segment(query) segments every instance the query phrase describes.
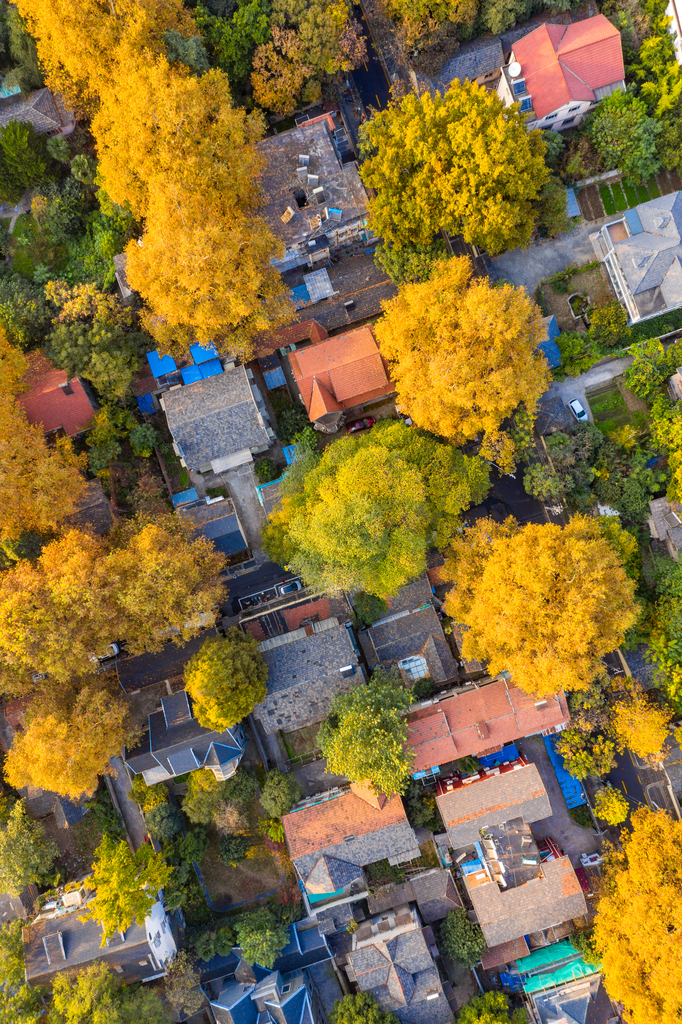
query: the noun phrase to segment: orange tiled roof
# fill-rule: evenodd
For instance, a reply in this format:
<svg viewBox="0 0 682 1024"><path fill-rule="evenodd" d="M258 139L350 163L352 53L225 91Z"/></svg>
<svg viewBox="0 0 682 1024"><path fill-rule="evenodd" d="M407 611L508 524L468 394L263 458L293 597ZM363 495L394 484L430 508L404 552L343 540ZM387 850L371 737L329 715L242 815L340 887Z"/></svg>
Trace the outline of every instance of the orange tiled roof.
<svg viewBox="0 0 682 1024"><path fill-rule="evenodd" d="M309 340L315 344L329 337L327 330L316 319L309 319L304 321L293 323L287 326L271 332L264 332L256 338L256 356L263 357L272 354L279 348Z"/></svg>
<svg viewBox="0 0 682 1024"><path fill-rule="evenodd" d="M17 397L17 401L25 410L29 422L35 425L41 425L45 433L62 427L68 436L75 436L88 425L94 414L95 410L79 378L70 381L71 394L65 394L60 385L68 383L66 372L57 368L37 350L28 355L28 368L23 381L29 386L27 391Z"/></svg>
<svg viewBox="0 0 682 1024"><path fill-rule="evenodd" d="M570 720L566 699L563 692L536 705L536 698L518 687L500 680L454 696L410 715L408 744L415 752L414 770L420 770L470 755L476 756L498 749L505 744L527 735L554 730Z"/></svg>
<svg viewBox="0 0 682 1024"><path fill-rule="evenodd" d="M330 412L337 412L342 411L343 407L325 385L316 378L314 378L308 411L311 420L315 420Z"/></svg>
<svg viewBox="0 0 682 1024"><path fill-rule="evenodd" d="M514 58L520 65L537 117L541 118L572 100L582 101L596 99L594 90L624 80L624 68L620 33L602 14L568 26L544 24L515 43L513 49Z"/></svg>
<svg viewBox="0 0 682 1024"><path fill-rule="evenodd" d="M323 388L340 404L340 408L349 408L373 397L391 393L394 388L388 377L385 365L375 341L371 328L363 327L350 333L332 338L290 354L289 361L304 403L312 420L330 410L325 407L323 412L317 411L325 406L325 402L319 397Z"/></svg>
<svg viewBox="0 0 682 1024"><path fill-rule="evenodd" d="M397 795L390 798L380 811L352 792L348 792L341 796L285 815L282 820L286 841L292 859L341 843L349 835L360 836L373 833L392 825L407 821L401 798Z"/></svg>

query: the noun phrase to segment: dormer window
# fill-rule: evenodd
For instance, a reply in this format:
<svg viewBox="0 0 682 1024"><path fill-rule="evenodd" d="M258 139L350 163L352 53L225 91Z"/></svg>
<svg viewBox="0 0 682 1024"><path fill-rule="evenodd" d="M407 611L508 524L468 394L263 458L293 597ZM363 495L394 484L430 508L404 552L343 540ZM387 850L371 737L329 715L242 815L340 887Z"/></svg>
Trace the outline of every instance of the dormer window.
<svg viewBox="0 0 682 1024"><path fill-rule="evenodd" d="M518 96L527 92L524 78L513 82L513 90L514 94Z"/></svg>

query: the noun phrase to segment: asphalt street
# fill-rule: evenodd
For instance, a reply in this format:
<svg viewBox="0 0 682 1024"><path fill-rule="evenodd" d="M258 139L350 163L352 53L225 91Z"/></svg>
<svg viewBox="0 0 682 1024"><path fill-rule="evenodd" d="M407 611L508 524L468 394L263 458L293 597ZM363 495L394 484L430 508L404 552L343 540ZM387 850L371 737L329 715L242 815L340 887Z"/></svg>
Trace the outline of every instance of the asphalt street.
<svg viewBox="0 0 682 1024"><path fill-rule="evenodd" d="M354 5L354 15L361 27L366 40L367 50L367 59L361 66L352 72L352 77L366 109L372 107L378 110L385 109L390 99L389 83L387 81L384 71L373 44L364 16L362 9L359 5Z"/></svg>
<svg viewBox="0 0 682 1024"><path fill-rule="evenodd" d="M168 642L160 652L116 659L116 668L119 680L126 692L131 692L182 674L184 666L207 638L218 633L212 627L182 646ZM222 616L230 616L239 613L238 600L271 588L296 576L274 563L266 562L249 572L240 574L237 579L225 578L229 589L221 611Z"/></svg>
<svg viewBox="0 0 682 1024"><path fill-rule="evenodd" d="M605 777L608 782L625 794L634 810L640 807L649 807L653 810L664 810L676 819L677 815L668 790L664 773L641 762L630 751L617 755L616 766L610 774Z"/></svg>

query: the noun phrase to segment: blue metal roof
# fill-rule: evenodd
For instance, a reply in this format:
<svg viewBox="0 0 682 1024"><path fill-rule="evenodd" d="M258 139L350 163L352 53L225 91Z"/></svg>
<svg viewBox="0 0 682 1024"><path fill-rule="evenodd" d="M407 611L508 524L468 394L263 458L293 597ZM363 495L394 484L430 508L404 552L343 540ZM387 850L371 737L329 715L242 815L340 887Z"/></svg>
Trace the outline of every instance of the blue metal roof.
<svg viewBox="0 0 682 1024"><path fill-rule="evenodd" d="M147 394L142 396L137 397L137 403L141 413L152 414L156 413L156 409L152 395Z"/></svg>
<svg viewBox="0 0 682 1024"><path fill-rule="evenodd" d="M570 188L566 188L567 206L567 213L568 217L579 217L581 214L574 189Z"/></svg>
<svg viewBox="0 0 682 1024"><path fill-rule="evenodd" d="M264 373L264 378L266 385L269 390L279 387L286 386L286 381L283 370L281 367L274 370L270 371Z"/></svg>
<svg viewBox="0 0 682 1024"><path fill-rule="evenodd" d="M192 365L181 369L181 373L183 384L187 385L198 381L202 379L202 376L200 366Z"/></svg>
<svg viewBox="0 0 682 1024"><path fill-rule="evenodd" d="M571 775L564 766L564 760L562 756L556 749L556 743L559 738L557 734L544 736L543 739L561 789L569 809L582 805L587 803L581 782Z"/></svg>
<svg viewBox="0 0 682 1024"><path fill-rule="evenodd" d="M550 340L539 343L538 349L544 354L550 368L557 368L561 363L562 359L560 350L556 341Z"/></svg>
<svg viewBox="0 0 682 1024"><path fill-rule="evenodd" d="M634 208L629 210L625 211L625 218L629 228L631 236L633 235L644 232L637 209Z"/></svg>
<svg viewBox="0 0 682 1024"><path fill-rule="evenodd" d="M171 496L172 503L175 508L181 505L198 500L198 494L195 488L193 487Z"/></svg>
<svg viewBox="0 0 682 1024"><path fill-rule="evenodd" d="M190 352L195 363L198 364L203 363L218 357L218 352L214 344L210 342L204 345L196 344L190 346Z"/></svg>
<svg viewBox="0 0 682 1024"><path fill-rule="evenodd" d="M304 284L295 287L291 289L291 297L294 304L297 309L306 305L310 300L310 296L306 285Z"/></svg>
<svg viewBox="0 0 682 1024"><path fill-rule="evenodd" d="M167 355L160 357L157 350L145 354L147 359L153 376L157 378L173 371L177 369L175 362L171 356Z"/></svg>
<svg viewBox="0 0 682 1024"><path fill-rule="evenodd" d="M511 743L503 747L502 750L489 755L483 756L478 759L481 766L488 768L494 767L506 761L511 761L517 759L519 755L515 744Z"/></svg>
<svg viewBox="0 0 682 1024"><path fill-rule="evenodd" d="M291 445L283 447L283 452L287 465L291 465L295 461L297 449L298 445Z"/></svg>
<svg viewBox="0 0 682 1024"><path fill-rule="evenodd" d="M215 358L207 362L202 363L199 367L202 378L207 378L216 375L221 374L223 371L222 365L219 359Z"/></svg>

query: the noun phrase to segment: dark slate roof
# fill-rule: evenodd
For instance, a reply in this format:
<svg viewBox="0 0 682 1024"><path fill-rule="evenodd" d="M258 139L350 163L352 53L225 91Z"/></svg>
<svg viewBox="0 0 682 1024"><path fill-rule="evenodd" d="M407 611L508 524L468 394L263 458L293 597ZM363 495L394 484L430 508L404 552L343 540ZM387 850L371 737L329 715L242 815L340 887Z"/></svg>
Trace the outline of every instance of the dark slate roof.
<svg viewBox="0 0 682 1024"><path fill-rule="evenodd" d="M448 89L453 80L474 80L480 76L498 70L504 63L502 46L497 36L474 41L461 46L455 54L443 67L435 80L437 85L443 87L444 91Z"/></svg>
<svg viewBox="0 0 682 1024"><path fill-rule="evenodd" d="M604 986L601 975L595 975L540 993L533 994L533 1002L540 1024L554 1024L558 1021L565 1019L572 1024L606 1024L617 1019L614 1015L613 1007Z"/></svg>
<svg viewBox="0 0 682 1024"><path fill-rule="evenodd" d="M58 796L55 801L54 812L58 827L63 828L68 828L78 823L87 814L87 809L82 806L63 797Z"/></svg>
<svg viewBox="0 0 682 1024"><path fill-rule="evenodd" d="M11 121L18 121L22 123L29 123L39 133L59 131L69 118L60 106L48 88L44 88L33 92L25 97L17 96L6 99L0 101L0 128L4 128Z"/></svg>
<svg viewBox="0 0 682 1024"><path fill-rule="evenodd" d="M281 728L287 731L320 721L324 718L335 694L348 691L364 681L361 672L357 667L359 660L345 625L335 625L307 637L304 627L284 635L281 639L290 638L287 642L269 649L260 648L268 668L267 695L264 701L255 707L254 713L268 734ZM354 674L348 677L342 676L340 670L348 665L355 666Z"/></svg>
<svg viewBox="0 0 682 1024"><path fill-rule="evenodd" d="M221 765L242 753L242 748L232 729L220 732L202 727L194 717L187 717L187 708L192 709L182 691L169 698L162 698L162 709L149 715L149 728L135 748L126 751L125 760L135 774L160 767L171 775L181 775L205 763L214 763L217 756ZM171 725L167 726L163 708L165 702Z"/></svg>
<svg viewBox="0 0 682 1024"><path fill-rule="evenodd" d="M316 912L316 919L320 933L325 935L329 935L339 931L345 931L347 927L354 919L352 904L348 903L343 903L338 905L325 908Z"/></svg>
<svg viewBox="0 0 682 1024"><path fill-rule="evenodd" d="M101 481L99 479L86 482L85 490L74 511L66 520L69 525L80 530L89 529L99 536L107 534L114 524L114 518L110 501L104 494Z"/></svg>
<svg viewBox="0 0 682 1024"><path fill-rule="evenodd" d="M334 892L348 885L352 882L364 878L362 867L334 857L323 855L319 859L309 874L306 880L306 887L309 892Z"/></svg>
<svg viewBox="0 0 682 1024"><path fill-rule="evenodd" d="M232 950L227 956L222 956L217 954L208 961L199 960L194 964L194 968L199 972L202 984L211 982L216 979L233 976L240 960Z"/></svg>
<svg viewBox="0 0 682 1024"><path fill-rule="evenodd" d="M271 444L250 387L245 367L240 366L226 372L165 392L162 399L169 427L174 439L181 449L188 466L193 469L245 449L257 448Z"/></svg>
<svg viewBox="0 0 682 1024"><path fill-rule="evenodd" d="M238 518L231 500L225 499L207 504L203 498L194 503L178 509L178 514L193 526L196 534L206 537L220 551L228 556L244 550L248 547L246 540L243 536Z"/></svg>
<svg viewBox="0 0 682 1024"><path fill-rule="evenodd" d="M24 929L23 938L27 981L32 986L49 984L54 974L69 968L78 967L102 959L113 969L118 966L124 968L120 978L124 982L140 980L158 973L158 969L150 960L150 952L144 927L137 924L132 925L124 932L124 941L117 932L109 941L108 946L101 946L102 930L99 921L81 921L82 907L56 918L36 921ZM48 963L43 938L47 944L52 963Z"/></svg>
<svg viewBox="0 0 682 1024"><path fill-rule="evenodd" d="M162 711L167 729L171 729L181 724L192 720L192 713L187 692L183 690L168 696L161 697Z"/></svg>
<svg viewBox="0 0 682 1024"><path fill-rule="evenodd" d="M426 924L443 919L449 912L462 906L462 902L450 872L444 869L434 869L403 884L391 884L375 890L368 898L368 906L371 914L381 913L391 908L396 908L412 902L417 902L422 920Z"/></svg>
<svg viewBox="0 0 682 1024"><path fill-rule="evenodd" d="M398 618L387 617L383 622L376 623L369 631L369 638L376 653L376 661L384 663L393 663L412 656L421 656L426 660L430 676L437 682L444 682L457 676L457 666L443 633L439 618L433 606L429 603L428 607L416 609Z"/></svg>
<svg viewBox="0 0 682 1024"><path fill-rule="evenodd" d="M296 925L289 925L290 942L281 952L272 966L272 970L285 974L331 959L332 955L324 935L321 935L316 927L298 930Z"/></svg>
<svg viewBox="0 0 682 1024"><path fill-rule="evenodd" d="M298 319L303 322L313 318L329 332L338 333L347 328L378 316L382 311L382 302L397 296L397 288L380 266L376 264L371 252L360 255L346 256L327 269L335 295L299 310ZM309 273L309 267L303 267L297 272L290 272L282 277L288 287L293 287L303 282L303 273ZM348 309L343 305L348 300L354 304Z"/></svg>

